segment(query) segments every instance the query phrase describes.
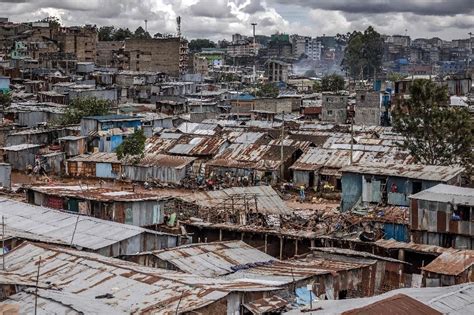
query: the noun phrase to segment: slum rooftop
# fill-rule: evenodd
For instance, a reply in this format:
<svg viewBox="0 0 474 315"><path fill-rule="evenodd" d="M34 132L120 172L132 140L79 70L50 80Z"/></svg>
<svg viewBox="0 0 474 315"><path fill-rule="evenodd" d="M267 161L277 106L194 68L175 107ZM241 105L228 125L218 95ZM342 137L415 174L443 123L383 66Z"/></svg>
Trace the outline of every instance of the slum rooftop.
<svg viewBox="0 0 474 315"><path fill-rule="evenodd" d="M474 189L472 188L461 187L442 184L440 184L410 196L410 198L424 200L464 205L474 206Z"/></svg>
<svg viewBox="0 0 474 315"><path fill-rule="evenodd" d="M220 300L233 292L271 291L276 288L242 281L228 281L217 279L208 279L197 276L160 269L140 266L133 263L90 253L43 244L33 244L26 242L5 255L6 268L9 272L0 271L4 283L24 286L24 290L9 297L7 302L18 304L24 313L34 312L36 276L40 259L39 279L37 295L39 309L47 313L64 313L77 312L85 314L112 314L153 313L170 314L194 311Z"/></svg>
<svg viewBox="0 0 474 315"><path fill-rule="evenodd" d="M70 245L73 237L73 245L90 250L97 250L131 238L144 233L150 233L160 235L166 235L163 233L147 230L136 226L122 224L111 221L69 213L29 204L4 198L0 198L0 215L5 218L6 234L11 236L29 239L33 241L41 241L64 245Z"/></svg>

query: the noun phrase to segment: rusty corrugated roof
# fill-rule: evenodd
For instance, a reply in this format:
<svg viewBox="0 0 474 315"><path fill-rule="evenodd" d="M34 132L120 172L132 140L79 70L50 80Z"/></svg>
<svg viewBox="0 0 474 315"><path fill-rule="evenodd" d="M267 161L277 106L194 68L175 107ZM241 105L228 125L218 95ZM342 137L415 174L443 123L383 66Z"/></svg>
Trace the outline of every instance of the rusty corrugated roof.
<svg viewBox="0 0 474 315"><path fill-rule="evenodd" d="M460 274L474 265L474 250L453 250L451 249L443 253L426 266L422 268L425 271L432 273L447 275L456 276Z"/></svg>

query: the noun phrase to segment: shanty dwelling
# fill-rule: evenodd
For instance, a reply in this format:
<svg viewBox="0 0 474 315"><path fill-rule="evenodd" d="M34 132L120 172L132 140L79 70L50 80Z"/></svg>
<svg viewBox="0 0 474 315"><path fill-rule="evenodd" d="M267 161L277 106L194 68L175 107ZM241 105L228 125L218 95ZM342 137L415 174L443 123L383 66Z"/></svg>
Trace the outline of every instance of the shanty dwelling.
<svg viewBox="0 0 474 315"><path fill-rule="evenodd" d="M125 130L117 128L113 128L105 131L97 131L98 145L98 152L106 152L110 153L115 152L122 142L129 136L134 133L134 129L127 129Z"/></svg>
<svg viewBox="0 0 474 315"><path fill-rule="evenodd" d="M474 298L474 283L446 287L420 288L404 288L395 290L379 295L368 298L350 299L334 301L317 301L317 308L309 313L316 315L336 314L351 315L384 314L388 313L393 314L427 314L431 315L452 314L472 314L472 302ZM288 315L304 314L302 308L285 313Z"/></svg>
<svg viewBox="0 0 474 315"><path fill-rule="evenodd" d="M34 244L26 242L5 255L5 268L9 272L1 272L0 282L3 294L6 298L5 303L18 305L22 313L34 313L36 308L38 313L53 314L154 314L240 314L242 305L272 295L278 289L270 284L260 284L245 280L233 281L222 279L212 279L161 269L146 267L117 259L52 245ZM37 286L36 277L37 273L39 281Z"/></svg>
<svg viewBox="0 0 474 315"><path fill-rule="evenodd" d="M410 196L410 227L413 239L417 243L441 246L444 247L453 247L459 249L474 249L474 232L473 228L474 208L474 189L440 184Z"/></svg>
<svg viewBox="0 0 474 315"><path fill-rule="evenodd" d="M232 144L227 148L216 156L206 164L206 171L207 175L225 176L230 173L234 177L247 177L251 183L266 182L271 184L275 184L279 178L290 179L290 173L289 167L303 154L302 150L292 146L263 145L255 144ZM283 157L281 152L283 148Z"/></svg>
<svg viewBox="0 0 474 315"><path fill-rule="evenodd" d="M65 154L64 152L50 152L52 153L42 154L39 158L40 164L41 164L46 172L46 173L60 176L64 172Z"/></svg>
<svg viewBox="0 0 474 315"><path fill-rule="evenodd" d="M116 128L123 129L136 129L141 127L141 116L115 115L106 115L104 116L93 116L85 117L81 119L81 136L89 136L94 135L100 131L105 131Z"/></svg>
<svg viewBox="0 0 474 315"><path fill-rule="evenodd" d="M12 167L10 164L6 163L0 163L0 189L5 189L9 190L11 187L11 175Z"/></svg>
<svg viewBox="0 0 474 315"><path fill-rule="evenodd" d="M173 247L182 244L179 236L146 229L131 225L127 225L92 217L79 215L75 213L65 212L29 204L0 197L0 215L4 217L5 227L5 235L16 240L16 245L23 240L75 247L81 250L112 257L133 254L139 252Z"/></svg>
<svg viewBox="0 0 474 315"><path fill-rule="evenodd" d="M73 157L79 155L85 154L87 151L87 137L83 136L65 136L67 137L62 137L58 138L58 140L62 148L62 149L65 153L67 158Z"/></svg>
<svg viewBox="0 0 474 315"><path fill-rule="evenodd" d="M115 190L97 187L79 186L34 186L27 189L28 202L37 205L87 215L106 220L138 226L152 226L163 223L164 209L166 204L170 198L147 193Z"/></svg>
<svg viewBox="0 0 474 315"><path fill-rule="evenodd" d="M380 275L383 271L383 278L378 277L376 279L378 291L374 294L378 294L403 287L406 287L406 283L405 279L406 273L410 264L406 262L396 259L377 255L367 252L342 248L330 247L317 247L315 248L311 248L313 257L327 258L350 257L361 257L365 259L372 259L377 261L377 274Z"/></svg>
<svg viewBox="0 0 474 315"><path fill-rule="evenodd" d="M292 302L303 305L309 302L309 296L316 297L323 297L330 300L354 297L371 296L378 292L384 276L383 268L378 269L376 260L360 257L337 257L327 255L323 258L309 255L304 258L286 261L278 260L241 241L226 241L228 242L204 243L190 244L164 250L129 255L126 259L145 265L179 271L189 274L233 281L247 281L258 284L268 284L280 288L283 297Z"/></svg>
<svg viewBox="0 0 474 315"><path fill-rule="evenodd" d="M381 204L399 206L409 206L409 196L434 186L440 183L444 183L458 185L461 183L461 175L464 171L463 167L443 166L418 165L381 164L374 164L370 165L358 165L348 166L341 169L342 175L342 211L347 211L359 205L376 204Z"/></svg>
<svg viewBox="0 0 474 315"><path fill-rule="evenodd" d="M466 283L470 283L474 282L474 250L453 250L451 249L444 252L429 264L422 268L423 272L423 285L427 287L449 286Z"/></svg>
<svg viewBox="0 0 474 315"><path fill-rule="evenodd" d="M34 166L36 156L39 152L42 146L43 145L37 144L20 144L2 148L4 161L10 164L13 170L18 170L22 171L26 170L28 166Z"/></svg>
<svg viewBox="0 0 474 315"><path fill-rule="evenodd" d="M173 117L162 113L155 113L147 112L145 113L140 113L141 116L143 116L142 123L142 128L147 138L153 136L157 130L165 129L169 129L173 128Z"/></svg>
<svg viewBox="0 0 474 315"><path fill-rule="evenodd" d="M58 121L64 116L66 105L59 104L53 103L13 103L10 107L6 109L7 115L12 115L14 119L20 126L31 127L35 127L41 124L49 123L53 122Z"/></svg>
<svg viewBox="0 0 474 315"><path fill-rule="evenodd" d="M27 129L11 133L7 136L6 141L6 146L11 146L25 144L37 144L46 145L51 144L60 137L67 136L75 132L66 128L62 128L60 129Z"/></svg>
<svg viewBox="0 0 474 315"><path fill-rule="evenodd" d="M122 171L122 164L115 153L96 152L98 153L86 154L76 156L67 160L66 172L68 176L75 177L86 177L110 179L116 179L120 178Z"/></svg>
<svg viewBox="0 0 474 315"><path fill-rule="evenodd" d="M122 177L132 181L149 182L156 181L161 183L176 184L178 185L191 173L193 164L196 159L191 157L176 156L161 154L145 154L145 157L141 159L139 163L124 161L122 168Z"/></svg>

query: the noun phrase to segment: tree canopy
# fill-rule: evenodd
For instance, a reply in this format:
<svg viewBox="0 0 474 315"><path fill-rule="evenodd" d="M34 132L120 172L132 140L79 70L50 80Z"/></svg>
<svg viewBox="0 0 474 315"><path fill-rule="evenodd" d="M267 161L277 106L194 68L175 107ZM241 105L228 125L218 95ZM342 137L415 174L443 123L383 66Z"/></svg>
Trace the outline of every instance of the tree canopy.
<svg viewBox="0 0 474 315"><path fill-rule="evenodd" d="M332 75L326 75L322 78L321 83L321 91L325 92L326 91L336 92L342 90L344 90L345 86L345 81L343 77L339 75L335 74L330 74Z"/></svg>
<svg viewBox="0 0 474 315"><path fill-rule="evenodd" d="M204 48L216 48L216 44L208 39L194 39L190 41L188 47L191 52L199 52Z"/></svg>
<svg viewBox="0 0 474 315"><path fill-rule="evenodd" d="M3 108L7 107L11 105L12 97L11 98L11 93L0 93L0 106Z"/></svg>
<svg viewBox="0 0 474 315"><path fill-rule="evenodd" d="M59 123L63 125L75 124L79 124L83 117L92 116L99 116L108 114L111 105L109 101L97 99L98 98L75 98L70 104L67 108L65 113L63 117Z"/></svg>
<svg viewBox="0 0 474 315"><path fill-rule="evenodd" d="M48 23L50 27L54 27L57 28L61 26L60 19L58 17L54 16L49 16L47 17L42 19L37 22L46 23Z"/></svg>
<svg viewBox="0 0 474 315"><path fill-rule="evenodd" d="M117 157L121 160L125 158L133 158L136 162L143 157L144 153L146 138L142 129L136 129L133 134L129 136L117 147L116 151Z"/></svg>
<svg viewBox="0 0 474 315"><path fill-rule="evenodd" d="M394 128L406 138L400 146L408 150L418 162L431 165L451 165L460 164L466 166L470 172L474 161L474 156L472 151L474 135L474 128L467 108L448 106L449 97L447 87L438 85L430 80L414 80L410 90L410 99L393 110Z"/></svg>
<svg viewBox="0 0 474 315"><path fill-rule="evenodd" d="M374 78L381 70L383 54L383 40L381 36L373 27L369 26L364 32L354 31L350 36L347 42L348 43L345 49L344 58L342 64L345 69L352 77L362 79Z"/></svg>
<svg viewBox="0 0 474 315"><path fill-rule="evenodd" d="M260 85L256 93L256 96L261 97L276 97L279 95L279 91L278 87L274 84L270 83L265 83L267 84Z"/></svg>
<svg viewBox="0 0 474 315"><path fill-rule="evenodd" d="M99 41L122 41L128 38L135 39L148 39L152 38L151 35L140 26L133 32L126 28L116 28L113 26L101 26L98 31L98 35Z"/></svg>

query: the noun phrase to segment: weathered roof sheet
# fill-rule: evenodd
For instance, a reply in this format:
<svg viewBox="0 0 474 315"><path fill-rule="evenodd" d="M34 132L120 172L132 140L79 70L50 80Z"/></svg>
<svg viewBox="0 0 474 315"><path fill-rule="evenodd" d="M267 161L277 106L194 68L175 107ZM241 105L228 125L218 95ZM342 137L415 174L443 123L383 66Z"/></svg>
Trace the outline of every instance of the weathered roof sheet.
<svg viewBox="0 0 474 315"><path fill-rule="evenodd" d="M192 123L190 122L183 122L177 129L181 132L187 134L208 135L215 135L219 125L213 124Z"/></svg>
<svg viewBox="0 0 474 315"><path fill-rule="evenodd" d="M474 189L472 188L461 187L449 185L442 184L438 184L438 185L422 191L416 194L410 196L410 198L424 200L440 202L449 203L453 202L456 204L474 206Z"/></svg>
<svg viewBox="0 0 474 315"><path fill-rule="evenodd" d="M286 215L291 214L291 210L283 201L276 191L270 186L254 186L250 187L235 187L221 190L200 192L190 195L189 200L206 207L221 207L226 203L230 208L231 198L242 198L245 194L248 198L252 198L255 196L257 199L257 212L267 214L277 214ZM250 202L248 207L255 209L254 203ZM236 204L236 210L238 207Z"/></svg>
<svg viewBox="0 0 474 315"><path fill-rule="evenodd" d="M285 308L288 302L279 296L273 295L273 296L261 299L248 303L244 305L252 314L259 314L276 313L280 311Z"/></svg>
<svg viewBox="0 0 474 315"><path fill-rule="evenodd" d="M197 158L182 156L177 156L161 154L145 154L138 164L133 163L129 163L124 160L124 164L141 166L146 167L152 166L157 167L166 167L170 168L181 169L194 162Z"/></svg>
<svg viewBox="0 0 474 315"><path fill-rule="evenodd" d="M243 168L263 170L277 170L281 164L281 147L279 146L252 144L232 144L213 159L206 164L210 166L217 166L233 168ZM283 160L286 161L299 149L291 146L283 146Z"/></svg>
<svg viewBox="0 0 474 315"><path fill-rule="evenodd" d="M450 250L443 253L422 269L428 272L441 274L445 275L449 275L456 276L460 274L474 265L474 250Z"/></svg>
<svg viewBox="0 0 474 315"><path fill-rule="evenodd" d="M400 242L393 239L387 240L381 239L374 242L378 246L387 249L403 249L417 252L421 252L437 254L441 254L449 249L434 245L419 244L412 242L408 243L404 242Z"/></svg>
<svg viewBox="0 0 474 315"><path fill-rule="evenodd" d="M158 200L167 199L169 196L162 196L147 192L137 192L125 190L120 190L108 188L103 188L98 186L80 185L44 185L42 186L33 186L28 189L45 194L65 197L69 197L88 200L94 200L104 202L129 202L151 200Z"/></svg>
<svg viewBox="0 0 474 315"><path fill-rule="evenodd" d="M227 141L225 138L218 137L214 136L215 137L194 137L192 138L186 137L186 139L180 139L179 143L175 144L172 148L168 150L168 153L172 154L194 156L212 156L218 153L221 148Z"/></svg>
<svg viewBox="0 0 474 315"><path fill-rule="evenodd" d="M226 297L230 292L243 291L270 291L275 289L270 286L265 286L242 282L232 282L216 279L209 279L196 276L159 269L140 266L132 263L106 257L96 254L67 249L54 246L25 243L6 254L6 267L8 273L0 272L0 279L7 278L11 275L18 275L26 280L35 281L38 268L38 262L41 256L40 279L48 279L51 288L44 288L39 294L41 298L51 300L55 305L43 306L49 309L56 307L58 302L77 311L95 311L99 314L109 314L112 307L114 313L148 313L171 314L193 311ZM31 296L19 298L14 296L10 297L26 308L31 307ZM23 294L33 295L32 288L28 288ZM63 305L59 310L65 310ZM101 299L105 294L109 295Z"/></svg>
<svg viewBox="0 0 474 315"><path fill-rule="evenodd" d="M458 176L465 171L463 167L449 166L419 165L410 165L388 164L379 164L377 165L356 165L344 167L341 171L346 172L362 174L366 174L388 176L407 178L424 180L446 182Z"/></svg>
<svg viewBox="0 0 474 315"><path fill-rule="evenodd" d="M93 116L88 116L83 118L85 119L96 120L101 122L114 121L132 121L139 120L143 117L139 116L131 116L127 115L111 114L113 115Z"/></svg>
<svg viewBox="0 0 474 315"><path fill-rule="evenodd" d="M382 314L388 311L391 313L399 315L409 315L413 314L426 315L441 315L442 313L432 308L421 302L406 295L402 294L398 294L362 307L346 311L341 314L344 315L377 315Z"/></svg>
<svg viewBox="0 0 474 315"><path fill-rule="evenodd" d="M313 314L322 314L327 315L340 314L358 307L362 307L398 294L403 294L415 299L435 309L444 314L461 315L472 313L472 306L474 302L474 284L471 283L445 287L415 288L406 288L393 290L383 294L366 298L335 300L324 300L318 301L318 309L310 312ZM302 314L309 314L300 310L293 310L285 314L291 315ZM386 310L382 313L386 313L387 309Z"/></svg>
<svg viewBox="0 0 474 315"><path fill-rule="evenodd" d="M33 148L38 148L42 146L43 145L37 144L18 144L20 145L15 145L1 148L2 150L7 151L12 151L16 152L17 151L21 151Z"/></svg>
<svg viewBox="0 0 474 315"><path fill-rule="evenodd" d="M116 153L100 152L95 152L97 153L79 155L71 158L66 161L71 162L86 162L105 163L121 163L121 162L117 157Z"/></svg>
<svg viewBox="0 0 474 315"><path fill-rule="evenodd" d="M229 241L223 242L185 245L164 250L155 251L150 253L162 260L172 264L181 271L199 276L212 277L221 276L233 272L234 267L241 265L270 262L275 258L262 252L241 241Z"/></svg>
<svg viewBox="0 0 474 315"><path fill-rule="evenodd" d="M48 241L55 240L55 243L62 244L70 244L74 229L77 223L73 244L91 250L97 250L122 241L146 232L155 233L155 232L131 225L127 225L86 216L80 216L76 215L47 208L28 204L3 198L0 198L0 215L5 216L6 233L14 235L16 230L32 234L32 240ZM29 236L23 232L22 236Z"/></svg>

